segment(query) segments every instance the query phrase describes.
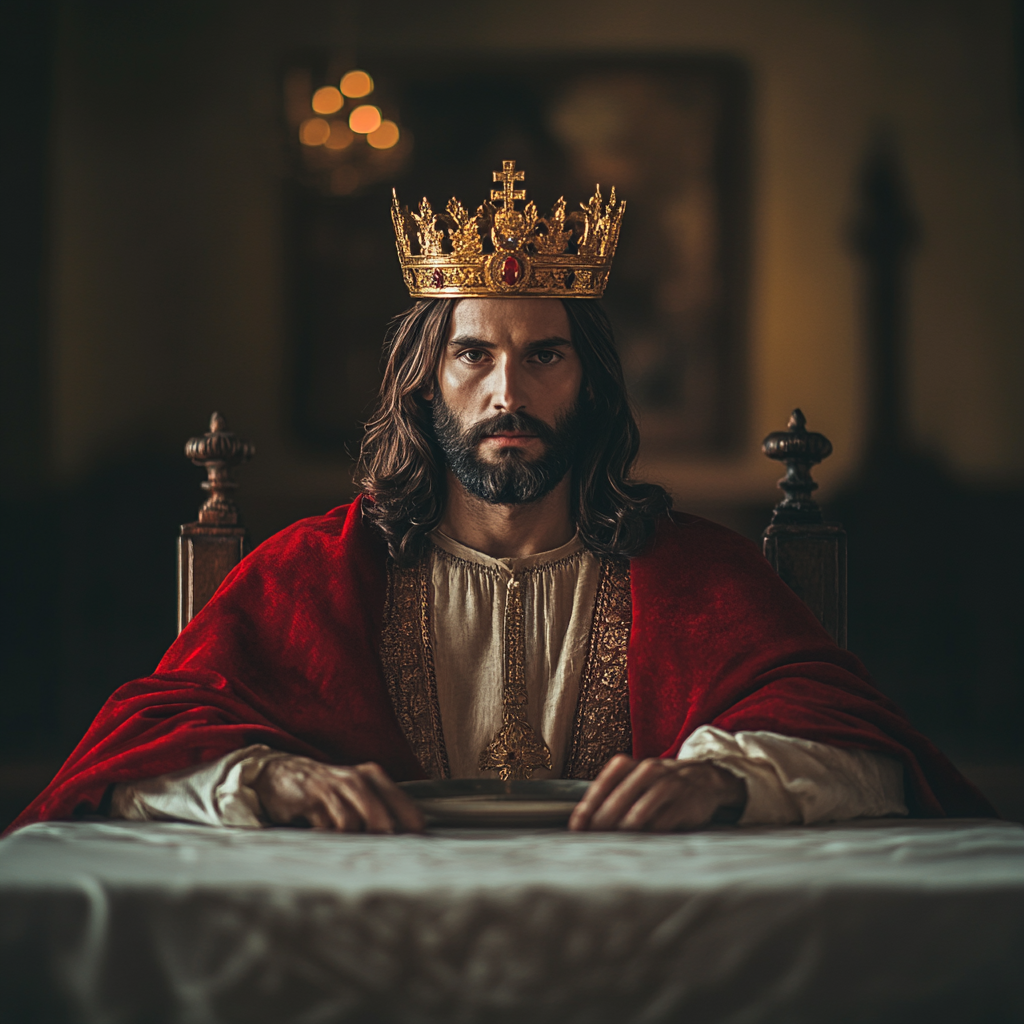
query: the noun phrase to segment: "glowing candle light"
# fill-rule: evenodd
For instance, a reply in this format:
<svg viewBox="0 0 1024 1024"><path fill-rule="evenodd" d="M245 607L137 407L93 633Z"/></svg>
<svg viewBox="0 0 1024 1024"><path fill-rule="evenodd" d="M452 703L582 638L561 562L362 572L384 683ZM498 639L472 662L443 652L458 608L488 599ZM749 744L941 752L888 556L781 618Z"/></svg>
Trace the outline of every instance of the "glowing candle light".
<svg viewBox="0 0 1024 1024"><path fill-rule="evenodd" d="M330 123L330 135L323 145L328 149L338 151L345 149L354 141L355 136L343 120L335 120Z"/></svg>
<svg viewBox="0 0 1024 1024"><path fill-rule="evenodd" d="M300 142L310 147L322 145L330 138L331 130L329 123L322 118L315 117L308 119L301 124L299 131Z"/></svg>
<svg viewBox="0 0 1024 1024"><path fill-rule="evenodd" d="M367 135L367 140L371 147L382 150L392 148L399 140L400 132L396 123L390 120L383 120L378 128Z"/></svg>
<svg viewBox="0 0 1024 1024"><path fill-rule="evenodd" d="M317 90L313 95L311 103L313 110L319 114L332 114L340 110L344 102L341 92L333 86L326 86Z"/></svg>
<svg viewBox="0 0 1024 1024"><path fill-rule="evenodd" d="M352 131L361 134L368 134L376 131L382 125L381 112L377 107L372 105L361 105L352 112L349 118L349 126Z"/></svg>
<svg viewBox="0 0 1024 1024"><path fill-rule="evenodd" d="M374 84L370 75L360 70L353 70L344 75L340 84L341 93L350 98L362 98L373 92Z"/></svg>

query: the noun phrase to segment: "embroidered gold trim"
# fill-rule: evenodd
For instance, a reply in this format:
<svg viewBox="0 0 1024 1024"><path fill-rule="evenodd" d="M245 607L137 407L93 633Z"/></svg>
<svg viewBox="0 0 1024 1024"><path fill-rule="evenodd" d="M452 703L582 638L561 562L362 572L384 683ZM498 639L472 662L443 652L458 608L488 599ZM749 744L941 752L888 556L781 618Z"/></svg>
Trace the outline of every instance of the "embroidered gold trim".
<svg viewBox="0 0 1024 1024"><path fill-rule="evenodd" d="M414 567L400 568L389 560L387 593L381 641L381 655L391 703L402 729L425 773L431 778L449 778L450 772L441 723L430 631L429 598L429 575L431 559L427 555Z"/></svg>
<svg viewBox="0 0 1024 1024"><path fill-rule="evenodd" d="M632 616L629 563L622 559L603 557L586 661L583 669L571 743L562 776L568 778L594 779L612 756L620 752L631 753L632 744L627 669L627 655Z"/></svg>
<svg viewBox="0 0 1024 1024"><path fill-rule="evenodd" d="M508 580L504 635L504 677L502 693L502 725L489 744L480 754L478 768L482 771L497 770L501 780L528 780L537 768L552 768L551 751L541 737L537 736L527 717L528 694L525 673L525 618L520 573Z"/></svg>

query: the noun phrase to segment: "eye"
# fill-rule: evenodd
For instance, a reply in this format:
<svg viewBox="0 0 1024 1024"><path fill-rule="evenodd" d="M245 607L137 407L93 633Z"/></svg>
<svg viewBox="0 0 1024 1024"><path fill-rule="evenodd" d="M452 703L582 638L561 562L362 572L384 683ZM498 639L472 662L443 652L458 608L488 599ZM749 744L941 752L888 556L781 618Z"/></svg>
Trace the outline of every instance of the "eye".
<svg viewBox="0 0 1024 1024"><path fill-rule="evenodd" d="M563 358L561 354L554 350L541 350L534 353L532 358L542 365L551 365Z"/></svg>
<svg viewBox="0 0 1024 1024"><path fill-rule="evenodd" d="M466 350L459 354L458 358L470 364L478 364L484 359L485 353L481 350Z"/></svg>

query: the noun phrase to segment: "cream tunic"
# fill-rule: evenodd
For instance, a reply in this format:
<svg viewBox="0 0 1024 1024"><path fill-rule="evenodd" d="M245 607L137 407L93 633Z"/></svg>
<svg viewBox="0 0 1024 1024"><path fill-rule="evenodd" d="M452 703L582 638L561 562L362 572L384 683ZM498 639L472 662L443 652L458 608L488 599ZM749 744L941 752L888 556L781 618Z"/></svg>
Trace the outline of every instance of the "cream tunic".
<svg viewBox="0 0 1024 1024"><path fill-rule="evenodd" d="M522 586L525 621L525 671L528 696L527 719L551 751L552 769L535 771L535 778L558 777L564 765L590 633L601 562L576 538L560 548L525 558L497 559L473 550L435 531L430 576L432 645L441 722L452 778L496 775L478 770L479 756L501 726L506 608L510 586ZM733 734L705 725L688 737L677 754L683 760L710 760L746 780L748 798L740 825L805 823L905 813L902 766L891 758L762 731ZM267 760L286 756L257 744L215 761L154 779L115 786L111 815L137 820L170 819L259 828L265 823L252 783Z"/></svg>
<svg viewBox="0 0 1024 1024"><path fill-rule="evenodd" d="M544 739L552 755L552 769L536 769L533 778L560 777L571 733L600 573L600 561L575 538L558 549L524 558L491 558L435 531L431 577L433 658L443 732L452 778L496 777L498 772L478 770L479 756L501 726L506 611L510 586L522 587L526 637L525 672L528 695L527 717L537 736Z"/></svg>

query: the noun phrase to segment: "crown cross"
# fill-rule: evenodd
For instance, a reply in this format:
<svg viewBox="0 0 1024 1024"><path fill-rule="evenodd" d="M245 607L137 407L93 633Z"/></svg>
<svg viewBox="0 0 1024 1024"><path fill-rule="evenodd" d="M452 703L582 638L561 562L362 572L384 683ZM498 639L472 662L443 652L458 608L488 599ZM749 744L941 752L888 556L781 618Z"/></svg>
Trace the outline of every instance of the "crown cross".
<svg viewBox="0 0 1024 1024"><path fill-rule="evenodd" d="M521 170L515 170L515 160L505 160L503 164L503 171L493 171L493 181L503 183L503 189L491 189L491 200L502 200L504 210L514 210L514 200L521 200L526 198L526 189L514 189L514 182L525 180L525 172Z"/></svg>

